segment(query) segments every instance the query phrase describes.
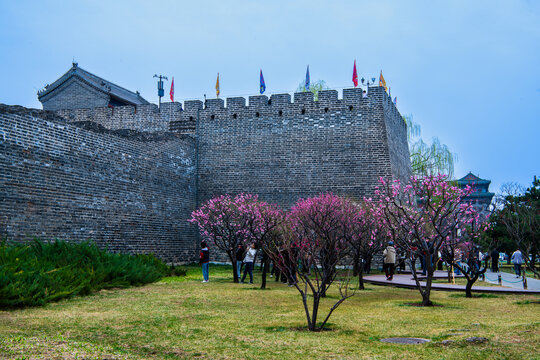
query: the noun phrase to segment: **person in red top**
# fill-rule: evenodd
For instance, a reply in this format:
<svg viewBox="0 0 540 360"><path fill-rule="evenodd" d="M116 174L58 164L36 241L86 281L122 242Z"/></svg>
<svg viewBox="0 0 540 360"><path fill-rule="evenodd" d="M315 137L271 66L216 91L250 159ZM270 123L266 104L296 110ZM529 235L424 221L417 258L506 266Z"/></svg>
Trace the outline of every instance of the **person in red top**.
<svg viewBox="0 0 540 360"><path fill-rule="evenodd" d="M201 244L200 257L199 264L200 264L202 268L203 278L203 283L207 283L209 280L209 250L205 241L202 241Z"/></svg>

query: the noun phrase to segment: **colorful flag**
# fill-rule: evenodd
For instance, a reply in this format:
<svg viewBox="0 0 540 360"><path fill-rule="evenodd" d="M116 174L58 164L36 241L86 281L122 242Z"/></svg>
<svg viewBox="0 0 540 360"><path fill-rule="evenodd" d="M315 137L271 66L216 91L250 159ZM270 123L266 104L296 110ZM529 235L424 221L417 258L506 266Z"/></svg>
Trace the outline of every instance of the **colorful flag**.
<svg viewBox="0 0 540 360"><path fill-rule="evenodd" d="M393 103L394 101L394 105L397 105L397 96L395 97Z"/></svg>
<svg viewBox="0 0 540 360"><path fill-rule="evenodd" d="M385 87L384 88L386 92L387 88L386 82L383 76L382 71L381 69L379 80L379 86Z"/></svg>
<svg viewBox="0 0 540 360"><path fill-rule="evenodd" d="M355 87L359 86L358 85L358 78L356 64L356 60L354 60L353 75L352 80Z"/></svg>
<svg viewBox="0 0 540 360"><path fill-rule="evenodd" d="M220 88L219 75L219 71L218 73L215 87L216 91L216 97L219 97L220 93Z"/></svg>
<svg viewBox="0 0 540 360"><path fill-rule="evenodd" d="M310 90L310 77L309 70L309 66L308 64L307 69L305 83L305 90L308 91Z"/></svg>
<svg viewBox="0 0 540 360"><path fill-rule="evenodd" d="M170 91L170 98L173 103L174 101L174 76L172 79Z"/></svg>
<svg viewBox="0 0 540 360"><path fill-rule="evenodd" d="M265 92L266 88L266 87L262 71L262 68L260 71L260 94L263 94Z"/></svg>
<svg viewBox="0 0 540 360"><path fill-rule="evenodd" d="M391 100L392 97L391 96L391 87L388 87L388 94Z"/></svg>

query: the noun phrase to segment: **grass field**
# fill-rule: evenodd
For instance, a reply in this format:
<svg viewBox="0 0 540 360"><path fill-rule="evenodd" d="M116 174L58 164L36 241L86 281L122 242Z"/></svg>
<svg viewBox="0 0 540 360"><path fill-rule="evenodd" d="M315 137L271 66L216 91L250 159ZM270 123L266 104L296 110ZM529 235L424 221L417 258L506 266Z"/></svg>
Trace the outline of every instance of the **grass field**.
<svg viewBox="0 0 540 360"><path fill-rule="evenodd" d="M297 290L270 280L268 290L259 290L257 286L232 284L230 267L212 265L210 283L202 284L199 267L190 267L186 278L170 277L159 282L136 288L101 291L91 296L71 299L49 304L44 307L0 312L0 358L17 359L172 359L180 358L237 359L525 359L540 359L540 309L539 296L493 295L467 299L460 293L433 292L433 300L442 307L425 308L406 305L421 300L417 291L370 285L338 308L330 319L330 330L318 333L305 331L305 317ZM420 345L402 345L382 343L380 339L386 337L421 337L431 339L431 343ZM471 344L464 339L472 336L486 337L490 341L485 344ZM332 290L329 297L323 302L321 310L325 313L336 296ZM454 340L449 345L442 344L442 340Z"/></svg>

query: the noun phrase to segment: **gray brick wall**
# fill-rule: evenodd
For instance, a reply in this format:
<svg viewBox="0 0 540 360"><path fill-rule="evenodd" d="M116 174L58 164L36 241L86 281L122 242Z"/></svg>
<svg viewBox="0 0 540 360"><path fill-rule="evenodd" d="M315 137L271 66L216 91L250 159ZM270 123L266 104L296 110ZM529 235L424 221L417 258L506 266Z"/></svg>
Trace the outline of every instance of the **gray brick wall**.
<svg viewBox="0 0 540 360"><path fill-rule="evenodd" d="M159 133L111 132L88 123L79 124L94 130L87 130L61 120L51 118L51 114L43 113L45 120L25 113L19 114L0 111L0 220L0 235L21 241L35 235L44 239L59 238L71 241L94 240L101 246L114 250L134 253L151 252L170 262L183 262L194 259L196 246L194 227L186 221L195 204L194 140L188 136L176 136L170 133Z"/></svg>
<svg viewBox="0 0 540 360"><path fill-rule="evenodd" d="M322 192L330 192L359 199L365 196L373 196L379 177L407 179L410 174L410 166L406 135L406 128L401 116L382 88L371 88L368 98L362 98L361 89L346 89L342 100L338 100L337 91L324 91L319 94L319 101L315 102L311 93L296 93L292 103L288 94L250 97L248 106L240 99L227 99L227 108L221 99L208 100L205 109L200 111L199 135L199 196L201 202L217 194L247 192L259 194L264 200L288 207L301 198L317 195Z"/></svg>
<svg viewBox="0 0 540 360"><path fill-rule="evenodd" d="M368 98L363 98L360 89L345 89L340 100L337 91L323 91L315 102L311 93L295 93L293 102L289 94L250 97L248 106L244 97L224 99L211 99L206 102L196 101L163 104L160 112L155 105L77 108L52 112L0 106L0 209L0 233L17 240L35 235L47 238L58 237L76 241L91 238L115 251L152 252L171 262L191 261L196 255L196 229L186 221L195 205L217 194L247 192L259 194L262 199L288 207L301 198L328 192L359 198L372 196L381 176L406 181L411 172L405 124L398 111L382 88L371 88ZM198 136L198 150L193 136L196 132ZM213 260L223 259L214 253ZM195 169L197 153L199 168ZM199 176L196 190L196 172Z"/></svg>
<svg viewBox="0 0 540 360"><path fill-rule="evenodd" d="M44 110L49 110L53 111L61 109L74 109L85 108L106 107L109 102L109 96L95 89L77 78L73 77L67 81L54 91L40 98Z"/></svg>
<svg viewBox="0 0 540 360"><path fill-rule="evenodd" d="M59 110L55 113L71 122L88 121L95 122L109 129L130 129L149 132L164 131L168 131L170 126L176 133L191 134L194 132L195 123L194 118L190 121L188 116L189 111L182 111L182 105L179 103L163 103L161 110L154 104L131 106L118 106L113 108L105 107L96 107Z"/></svg>

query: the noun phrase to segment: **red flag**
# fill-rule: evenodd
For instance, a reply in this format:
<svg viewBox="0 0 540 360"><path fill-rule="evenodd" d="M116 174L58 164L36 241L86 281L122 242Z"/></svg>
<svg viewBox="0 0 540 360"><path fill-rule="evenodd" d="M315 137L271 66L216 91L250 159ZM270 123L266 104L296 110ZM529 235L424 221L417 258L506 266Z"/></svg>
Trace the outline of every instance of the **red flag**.
<svg viewBox="0 0 540 360"><path fill-rule="evenodd" d="M170 98L173 103L174 101L174 76L172 79L170 91Z"/></svg>
<svg viewBox="0 0 540 360"><path fill-rule="evenodd" d="M354 86L357 87L358 85L358 78L356 66L356 60L354 60L353 76L352 79Z"/></svg>

